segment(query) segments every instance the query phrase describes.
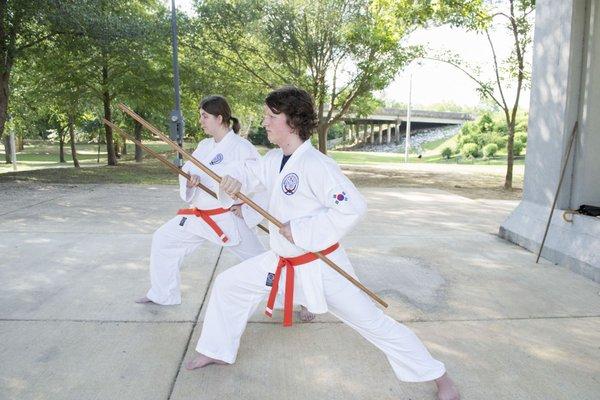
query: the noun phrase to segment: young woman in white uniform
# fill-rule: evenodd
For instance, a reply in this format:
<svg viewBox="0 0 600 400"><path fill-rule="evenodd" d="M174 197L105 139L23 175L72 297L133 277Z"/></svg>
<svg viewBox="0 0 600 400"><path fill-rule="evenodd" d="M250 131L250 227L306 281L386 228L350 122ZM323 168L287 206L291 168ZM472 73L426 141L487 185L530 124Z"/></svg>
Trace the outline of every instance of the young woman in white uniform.
<svg viewBox="0 0 600 400"><path fill-rule="evenodd" d="M189 208L179 210L178 214L159 228L153 235L150 260L150 276L151 286L145 297L136 301L140 303L154 303L162 305L181 304L180 279L180 267L185 256L189 255L206 242L222 246L243 261L265 251L264 247L258 239L255 227L262 217L246 206L229 204L225 207L217 200L195 185L200 182L214 192L218 192L218 184L189 161L184 164L182 169L193 177L189 181L180 176L179 181L181 199L189 204ZM237 135L240 128L238 120L231 115L231 110L225 98L218 96L209 96L200 102L200 124L209 137L201 141L193 153L194 157L220 175L228 164L258 159L259 155L254 146L247 140Z"/></svg>
<svg viewBox="0 0 600 400"><path fill-rule="evenodd" d="M287 221L280 230L270 224L270 250L243 262L221 273L215 280L204 321L202 332L196 348L198 354L186 365L188 369L199 368L213 363L230 364L235 362L240 341L248 319L262 300L268 296L266 314L271 316L275 297L284 296L284 327L292 324L291 306L295 300L306 305L309 311L315 313L330 312L384 352L398 378L403 381L414 382L436 381L439 400L458 400L460 396L457 389L447 374L443 363L433 358L420 340L411 330L384 314L367 295L310 253L320 251L349 273L355 276L352 266L339 240L350 231L366 212L366 202L356 188L343 174L335 162L311 146L309 138L316 125L313 99L306 91L293 87L284 87L270 93L266 99L264 124L270 141L279 147L258 160L252 160L231 169L220 184L220 197L235 196L237 192L249 193L261 186L267 188L269 195L269 212L280 221Z"/></svg>

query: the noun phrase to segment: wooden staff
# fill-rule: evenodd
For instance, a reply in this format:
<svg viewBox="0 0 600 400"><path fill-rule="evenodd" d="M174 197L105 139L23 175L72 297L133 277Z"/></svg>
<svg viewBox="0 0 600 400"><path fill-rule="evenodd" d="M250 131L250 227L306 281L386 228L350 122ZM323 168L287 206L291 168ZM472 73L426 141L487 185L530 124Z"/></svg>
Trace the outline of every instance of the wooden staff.
<svg viewBox="0 0 600 400"><path fill-rule="evenodd" d="M560 177L553 201L541 244L536 258L536 264L538 263L543 249L550 226L554 211L560 191L570 155L572 146L577 132L578 125L578 121L575 121L572 131L567 151L565 156L564 163L561 168Z"/></svg>
<svg viewBox="0 0 600 400"><path fill-rule="evenodd" d="M125 105L121 102L117 107L131 117L151 132L156 135L172 147L176 151L216 181L220 183L222 178L204 165L184 150L176 143ZM314 254L321 260L340 274L384 307L388 308L388 304L357 280L330 260L320 252L315 252ZM242 193L239 193L235 195L278 228L283 227L283 224Z"/></svg>
<svg viewBox="0 0 600 400"><path fill-rule="evenodd" d="M119 134L125 138L126 138L138 145L142 148L148 153L157 159L174 172L184 177L189 180L191 179L191 176L174 165L164 156L154 151L150 148L131 136L126 133L120 128L111 122L103 118L102 120L105 124L109 126ZM217 200L217 194L201 183L197 183L197 187L203 190ZM269 234L269 230L261 224L258 224L258 227L266 233Z"/></svg>

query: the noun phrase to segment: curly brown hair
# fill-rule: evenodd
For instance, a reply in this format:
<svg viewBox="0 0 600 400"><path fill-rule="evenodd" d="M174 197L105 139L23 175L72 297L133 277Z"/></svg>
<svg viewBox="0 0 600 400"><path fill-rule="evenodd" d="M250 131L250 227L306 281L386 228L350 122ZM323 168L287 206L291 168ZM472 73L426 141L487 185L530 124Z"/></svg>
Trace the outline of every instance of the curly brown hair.
<svg viewBox="0 0 600 400"><path fill-rule="evenodd" d="M265 99L265 103L274 114L285 113L287 124L296 131L302 140L308 140L318 125L318 120L312 96L306 91L297 87L288 85L279 88L269 93Z"/></svg>

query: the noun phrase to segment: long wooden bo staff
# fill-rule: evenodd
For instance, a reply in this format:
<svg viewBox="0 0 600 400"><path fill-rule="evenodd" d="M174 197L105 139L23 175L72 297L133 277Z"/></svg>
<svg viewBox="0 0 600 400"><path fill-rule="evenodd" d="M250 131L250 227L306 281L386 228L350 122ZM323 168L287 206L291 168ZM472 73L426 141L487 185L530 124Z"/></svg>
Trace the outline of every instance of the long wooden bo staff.
<svg viewBox="0 0 600 400"><path fill-rule="evenodd" d="M118 106L121 110L172 147L176 151L220 184L222 178L200 162L184 150L177 144L159 130L146 121L132 110L121 102ZM329 259L320 252L315 252L314 254L321 260L340 274L384 307L388 308L388 304L385 302L374 293ZM239 193L235 195L278 228L283 227L283 224L242 193Z"/></svg>
<svg viewBox="0 0 600 400"><path fill-rule="evenodd" d="M190 181L191 176L177 167L172 164L167 158L160 154L154 151L150 148L128 134L120 128L111 122L103 118L102 121L114 130L120 135L138 145L148 153L157 159L166 166L170 169L177 174L181 175ZM198 182L196 186L203 190L217 200L217 194L207 187L201 183ZM261 224L258 224L258 227L266 233L269 234L269 232L267 228Z"/></svg>

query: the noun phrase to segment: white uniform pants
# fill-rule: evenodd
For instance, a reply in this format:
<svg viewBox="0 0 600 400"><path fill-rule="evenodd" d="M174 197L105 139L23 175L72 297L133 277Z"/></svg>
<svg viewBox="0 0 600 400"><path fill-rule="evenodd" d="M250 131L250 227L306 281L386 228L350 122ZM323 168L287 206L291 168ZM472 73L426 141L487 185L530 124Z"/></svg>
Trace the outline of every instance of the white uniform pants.
<svg viewBox="0 0 600 400"><path fill-rule="evenodd" d="M387 357L397 377L402 381L411 382L431 381L440 377L445 373L445 367L443 363L433 358L420 340L410 329L387 316L375 305L367 295L331 268L325 267L322 272L324 290L329 311L364 337L382 351ZM248 320L255 311L258 305L269 293L270 287L265 285L266 267L260 264L265 258L263 254L243 262L219 274L215 280L205 316L202 332L196 348L199 353L229 363L235 363L241 337L244 331ZM285 329L278 325L276 329ZM299 293L298 286L294 292ZM294 283L298 285L297 278Z"/></svg>
<svg viewBox="0 0 600 400"><path fill-rule="evenodd" d="M207 240L203 237L185 230L179 224L182 216L176 216L157 229L153 235L150 260L150 267L151 287L146 296L155 303L163 305L173 305L181 303L180 283L180 267L185 257L193 252ZM258 254L264 253L265 249L254 231L249 228L243 220L235 217L240 239L239 244L232 246L225 246L226 249L243 260L253 257Z"/></svg>

